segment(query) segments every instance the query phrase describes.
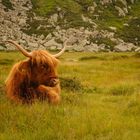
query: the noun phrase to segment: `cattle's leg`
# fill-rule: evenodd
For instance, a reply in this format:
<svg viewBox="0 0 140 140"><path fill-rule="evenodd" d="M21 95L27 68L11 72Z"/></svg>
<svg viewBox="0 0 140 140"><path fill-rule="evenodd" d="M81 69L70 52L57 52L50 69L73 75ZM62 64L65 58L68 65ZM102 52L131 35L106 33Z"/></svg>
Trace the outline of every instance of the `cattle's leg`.
<svg viewBox="0 0 140 140"><path fill-rule="evenodd" d="M39 99L43 100L47 98L49 102L49 103L54 104L58 104L60 101L60 96L56 91L54 88L53 86L53 88L51 87L46 86L42 85L38 86L37 90L39 94Z"/></svg>

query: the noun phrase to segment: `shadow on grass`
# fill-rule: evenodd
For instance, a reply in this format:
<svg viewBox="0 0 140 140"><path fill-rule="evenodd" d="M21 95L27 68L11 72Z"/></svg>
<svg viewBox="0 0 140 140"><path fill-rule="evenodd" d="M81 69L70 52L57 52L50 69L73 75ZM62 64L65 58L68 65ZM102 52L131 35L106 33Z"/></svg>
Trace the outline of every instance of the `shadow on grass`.
<svg viewBox="0 0 140 140"><path fill-rule="evenodd" d="M80 61L93 60L117 60L129 58L129 56L127 55L122 55L116 56L118 55L114 56L108 56L102 55L104 56L90 56L82 57L79 59Z"/></svg>
<svg viewBox="0 0 140 140"><path fill-rule="evenodd" d="M140 53L135 53L133 56L133 57L138 58L140 58Z"/></svg>
<svg viewBox="0 0 140 140"><path fill-rule="evenodd" d="M85 87L83 91L84 93L91 94L98 94L103 93L103 89L95 86L93 87Z"/></svg>
<svg viewBox="0 0 140 140"><path fill-rule="evenodd" d="M135 92L136 88L135 86L131 85L127 84L129 85L125 84L120 85L114 86L109 89L108 88L107 94L112 95L118 96L117 95L119 96L120 95L126 96L124 95L131 95Z"/></svg>
<svg viewBox="0 0 140 140"><path fill-rule="evenodd" d="M0 65L10 65L15 61L7 59L3 59L1 60L0 61Z"/></svg>

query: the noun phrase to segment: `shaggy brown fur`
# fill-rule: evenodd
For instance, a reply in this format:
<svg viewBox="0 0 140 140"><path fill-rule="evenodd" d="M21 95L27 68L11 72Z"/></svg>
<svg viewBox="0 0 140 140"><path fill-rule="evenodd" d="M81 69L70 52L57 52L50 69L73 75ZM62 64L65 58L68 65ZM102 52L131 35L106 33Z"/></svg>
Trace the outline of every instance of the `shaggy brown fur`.
<svg viewBox="0 0 140 140"><path fill-rule="evenodd" d="M58 62L58 60L46 51L40 50L36 51L33 51L32 53L32 57L18 63L14 65L6 81L6 88L7 96L11 99L17 102L26 103L31 103L35 101L36 99L43 100L47 99L50 103L56 104L59 103L60 99L60 86L58 77L56 69Z"/></svg>

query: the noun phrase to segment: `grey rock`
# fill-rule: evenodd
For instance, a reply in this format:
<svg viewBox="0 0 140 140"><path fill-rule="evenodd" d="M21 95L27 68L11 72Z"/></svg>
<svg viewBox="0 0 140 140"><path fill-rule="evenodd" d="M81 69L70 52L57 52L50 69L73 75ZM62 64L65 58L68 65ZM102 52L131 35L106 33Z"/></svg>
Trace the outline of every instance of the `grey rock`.
<svg viewBox="0 0 140 140"><path fill-rule="evenodd" d="M110 26L109 28L113 31L116 31L118 29L115 27Z"/></svg>
<svg viewBox="0 0 140 140"><path fill-rule="evenodd" d="M123 43L119 44L114 47L114 51L118 52L122 52L133 51L137 48L134 44L130 43Z"/></svg>
<svg viewBox="0 0 140 140"><path fill-rule="evenodd" d="M74 49L75 48L78 46L75 44L73 46L71 45L67 46L66 50L69 52L72 52Z"/></svg>
<svg viewBox="0 0 140 140"><path fill-rule="evenodd" d="M96 52L100 51L99 50L99 48L97 44L91 43L90 45L86 45L85 47L85 51Z"/></svg>
<svg viewBox="0 0 140 140"><path fill-rule="evenodd" d="M20 39L19 42L21 44L22 44L27 47L28 45L26 40L24 40Z"/></svg>
<svg viewBox="0 0 140 140"><path fill-rule="evenodd" d="M21 26L25 26L26 24L26 19L19 19L18 24Z"/></svg>
<svg viewBox="0 0 140 140"><path fill-rule="evenodd" d="M39 45L39 49L42 50L46 50L46 49L43 45Z"/></svg>
<svg viewBox="0 0 140 140"><path fill-rule="evenodd" d="M0 51L3 51L7 49L1 45L0 46Z"/></svg>
<svg viewBox="0 0 140 140"><path fill-rule="evenodd" d="M84 47L82 47L78 45L75 47L74 48L75 51L80 52L84 51Z"/></svg>
<svg viewBox="0 0 140 140"><path fill-rule="evenodd" d="M41 40L45 39L44 35L43 34L39 37Z"/></svg>
<svg viewBox="0 0 140 140"><path fill-rule="evenodd" d="M62 49L62 44L57 43L54 39L54 38L50 40L43 45L47 48L50 48L52 46L61 47Z"/></svg>
<svg viewBox="0 0 140 140"><path fill-rule="evenodd" d="M46 36L45 40L46 38L47 41L52 39L52 34L50 33Z"/></svg>
<svg viewBox="0 0 140 140"><path fill-rule="evenodd" d="M38 43L34 42L35 43L31 42L28 42L28 45L31 50L37 48L38 48Z"/></svg>
<svg viewBox="0 0 140 140"><path fill-rule="evenodd" d="M7 36L1 36L1 41L5 41L9 39L8 38Z"/></svg>
<svg viewBox="0 0 140 140"><path fill-rule="evenodd" d="M109 3L112 3L112 0L100 0L100 3L103 5L105 5Z"/></svg>
<svg viewBox="0 0 140 140"><path fill-rule="evenodd" d="M127 6L127 1L125 0L119 0L126 8Z"/></svg>
<svg viewBox="0 0 140 140"><path fill-rule="evenodd" d="M120 17L125 17L126 16L125 12L120 8L121 7L115 6L116 11L117 10Z"/></svg>
<svg viewBox="0 0 140 140"><path fill-rule="evenodd" d="M135 49L135 52L140 52L140 47L139 47Z"/></svg>
<svg viewBox="0 0 140 140"><path fill-rule="evenodd" d="M84 16L85 15L81 15L83 21L86 22L87 22L94 25L94 27L97 27L97 24L96 23L92 21L93 20L89 18Z"/></svg>
<svg viewBox="0 0 140 140"><path fill-rule="evenodd" d="M48 49L52 50L56 50L57 48L57 47L53 45L48 47L50 48Z"/></svg>
<svg viewBox="0 0 140 140"><path fill-rule="evenodd" d="M102 52L108 52L110 50L107 49L105 44L100 44L99 47L99 51Z"/></svg>
<svg viewBox="0 0 140 140"><path fill-rule="evenodd" d="M136 0L130 0L133 5L135 1Z"/></svg>
<svg viewBox="0 0 140 140"><path fill-rule="evenodd" d="M129 24L127 23L122 24L125 26L129 26Z"/></svg>
<svg viewBox="0 0 140 140"><path fill-rule="evenodd" d="M78 40L76 37L72 36L69 40L70 45L71 45L75 44Z"/></svg>
<svg viewBox="0 0 140 140"><path fill-rule="evenodd" d="M80 40L79 45L80 47L84 47L87 43L87 40L85 39L81 41Z"/></svg>
<svg viewBox="0 0 140 140"><path fill-rule="evenodd" d="M51 15L50 19L47 21L54 26L55 26L56 22L57 24L58 18L58 14L54 13L56 14Z"/></svg>

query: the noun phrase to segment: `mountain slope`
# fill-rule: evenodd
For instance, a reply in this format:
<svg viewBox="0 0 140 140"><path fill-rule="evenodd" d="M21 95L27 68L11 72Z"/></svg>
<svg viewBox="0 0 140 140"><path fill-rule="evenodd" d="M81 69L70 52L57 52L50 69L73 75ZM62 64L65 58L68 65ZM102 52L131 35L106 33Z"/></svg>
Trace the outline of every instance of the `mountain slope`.
<svg viewBox="0 0 140 140"><path fill-rule="evenodd" d="M92 28L92 24L83 20L81 15L85 15L84 16L89 18L90 19L98 25L98 29L105 29L110 30L110 26L111 26L115 27L117 31L116 34L118 36L125 40L127 42L132 42L138 45L140 44L139 39L140 41L140 35L139 37L140 29L139 27L140 23L140 1L124 0L107 0L100 1L98 0L87 0L64 0L66 1L60 0L32 0L33 8L33 10L37 15L45 17L49 17L51 15L56 13L59 14L63 15L63 19L67 20L67 21L64 25L64 20L58 17L57 25L61 26L64 28L84 26L85 27ZM138 32L133 32L136 31Z"/></svg>
<svg viewBox="0 0 140 140"><path fill-rule="evenodd" d="M74 50L79 51L85 50L96 51L116 51L115 47L125 46L126 49L123 49L123 51L135 50L140 44L140 0L64 0L26 0L22 1L12 0L3 0L0 4L1 11L0 15L1 20L0 22L1 36L0 40L4 40L10 38L17 40L29 49L38 48L38 47L46 49L49 45L56 46L52 49L59 49L62 47L62 43L66 38L70 38L72 36L69 46L73 46ZM137 47L133 46L136 45Z"/></svg>

